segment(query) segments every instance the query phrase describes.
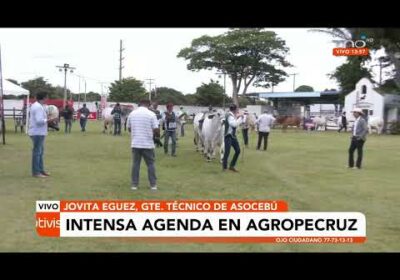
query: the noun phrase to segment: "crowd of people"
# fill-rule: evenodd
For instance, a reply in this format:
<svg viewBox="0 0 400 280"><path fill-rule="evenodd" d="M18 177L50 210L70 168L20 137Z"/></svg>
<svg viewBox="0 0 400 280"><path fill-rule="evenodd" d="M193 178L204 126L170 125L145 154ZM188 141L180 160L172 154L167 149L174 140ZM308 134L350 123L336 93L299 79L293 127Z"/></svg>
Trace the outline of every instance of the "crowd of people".
<svg viewBox="0 0 400 280"><path fill-rule="evenodd" d="M168 103L165 112L161 113L158 109L158 103L151 103L147 100L141 100L137 109L132 111L127 118L127 125L131 138L132 159L133 159L131 175L131 190L138 190L140 166L142 157L147 165L150 190L157 190L157 180L155 164L155 155L154 148L163 146L165 155L177 156L177 138L185 136L185 120L188 116L183 107L177 112L173 110L174 104ZM240 145L237 136L237 130L241 128L245 148L249 147L249 130L251 125L249 111L240 112L238 106L232 104L224 117L224 132L223 136L224 148L222 163L222 168L224 172L228 170L237 173L236 164L241 151ZM48 129L47 125L55 120L48 118L44 105L46 100L46 93L40 91L36 97L36 101L31 107L30 113L29 132L33 144L32 155L32 176L43 178L51 175L45 170L43 160L44 142ZM363 148L368 130L366 121L362 117L363 113L361 109L356 108L352 111L356 120L352 129L352 135L349 150L348 167L361 169L363 153ZM268 140L271 129L276 119L270 112L264 111L254 122L258 136L256 149L260 151L263 142L263 150L266 151L268 147ZM121 119L122 113L121 106L117 102L111 113L114 119L114 135L121 135ZM65 122L65 134L71 133L72 124L74 112L72 106L67 104L62 112ZM84 103L79 112L81 132L86 132L86 125L90 112ZM344 114L342 118L342 126L339 130L347 130L347 121ZM201 126L206 114L214 111L210 105L209 111L204 113L199 125ZM228 166L228 160L232 147L234 154ZM354 153L357 149L358 156L354 167ZM171 151L169 151L169 143L171 139ZM159 135L162 127L163 134ZM160 140L164 138L164 143Z"/></svg>

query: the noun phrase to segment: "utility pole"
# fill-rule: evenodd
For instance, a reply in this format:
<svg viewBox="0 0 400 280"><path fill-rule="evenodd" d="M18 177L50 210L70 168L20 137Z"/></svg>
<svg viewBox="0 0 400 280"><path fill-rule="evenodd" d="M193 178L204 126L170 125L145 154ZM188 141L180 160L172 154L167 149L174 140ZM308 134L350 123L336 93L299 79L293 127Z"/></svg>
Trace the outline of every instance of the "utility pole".
<svg viewBox="0 0 400 280"><path fill-rule="evenodd" d="M86 79L85 81L85 85L84 98L85 104L86 102Z"/></svg>
<svg viewBox="0 0 400 280"><path fill-rule="evenodd" d="M148 81L149 85L149 100L151 103L151 89L152 81L155 81L155 79L151 78L149 78L144 80Z"/></svg>
<svg viewBox="0 0 400 280"><path fill-rule="evenodd" d="M1 49L1 45L0 48L0 111L1 117L0 121L1 123L1 127L2 141L4 146L6 144L5 133L6 133L5 128L4 108L4 104L3 100L4 94L3 83L2 68ZM29 96L28 94L27 101L27 106L29 103ZM28 126L28 121L27 123L27 128Z"/></svg>
<svg viewBox="0 0 400 280"><path fill-rule="evenodd" d="M103 95L103 85L104 83L103 82L99 82L101 86L101 95Z"/></svg>
<svg viewBox="0 0 400 280"><path fill-rule="evenodd" d="M73 73L73 70L77 68L73 67L70 67L70 65L66 63L62 66L55 66L60 69L59 70L61 73L64 69L64 93L63 104L63 108L65 108L67 97L67 89L66 85L67 79L67 71L70 70L70 73Z"/></svg>
<svg viewBox="0 0 400 280"><path fill-rule="evenodd" d="M293 75L293 93L295 90L295 76L299 74L297 73L292 73L294 74L290 74L288 75Z"/></svg>
<svg viewBox="0 0 400 280"><path fill-rule="evenodd" d="M122 70L124 67L123 68L123 64L122 62L124 58L123 58L122 54L124 49L123 47L122 40L120 40L120 49L119 53L120 51L119 66L119 80L121 83L122 77Z"/></svg>
<svg viewBox="0 0 400 280"><path fill-rule="evenodd" d="M79 79L78 86L78 90L79 96L78 94L79 101L80 99L81 91L80 87L81 83L81 78L85 79L84 78L84 77L80 75L76 75ZM72 98L72 93L71 95L71 100Z"/></svg>

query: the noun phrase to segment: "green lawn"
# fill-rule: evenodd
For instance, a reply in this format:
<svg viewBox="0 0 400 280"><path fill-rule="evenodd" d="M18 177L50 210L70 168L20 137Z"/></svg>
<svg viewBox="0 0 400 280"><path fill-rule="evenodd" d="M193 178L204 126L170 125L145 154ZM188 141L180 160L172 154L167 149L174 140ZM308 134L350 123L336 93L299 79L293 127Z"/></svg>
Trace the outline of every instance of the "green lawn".
<svg viewBox="0 0 400 280"><path fill-rule="evenodd" d="M30 177L31 142L28 136L13 131L10 122L6 146L0 146L0 251L142 251L212 251L258 252L341 251L400 251L400 136L370 136L365 145L364 170L347 170L346 165L349 134L333 132L312 133L274 130L270 136L269 152L255 151L256 134L250 134L250 148L245 150L238 163L240 174L222 173L218 162L207 163L194 149L191 127L187 127L187 135L178 142L177 159L165 156L160 148L156 153L156 164L159 190L154 193L149 191L146 168L143 162L139 191L130 191L130 174L131 162L130 139L126 132L121 138L101 134L101 122L89 122L87 134L81 134L78 129L79 124L75 121L72 134L66 136L61 132L51 132L46 139L45 150L45 166L53 175L45 180ZM287 200L290 211L355 211L364 213L367 218L367 242L363 244L332 245L298 244L204 244L145 243L130 239L98 238L40 238L35 233L35 200L58 200L62 199L256 199Z"/></svg>

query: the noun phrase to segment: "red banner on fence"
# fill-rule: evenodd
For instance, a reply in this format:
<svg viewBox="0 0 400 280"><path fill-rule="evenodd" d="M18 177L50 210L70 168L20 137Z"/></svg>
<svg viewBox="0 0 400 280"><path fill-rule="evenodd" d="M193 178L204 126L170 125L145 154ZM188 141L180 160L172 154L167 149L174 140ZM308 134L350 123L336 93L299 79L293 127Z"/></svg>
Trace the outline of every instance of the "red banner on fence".
<svg viewBox="0 0 400 280"><path fill-rule="evenodd" d="M97 112L90 112L90 114L89 114L87 119L92 120L96 120L97 118ZM77 119L80 119L80 112L78 112L77 115Z"/></svg>

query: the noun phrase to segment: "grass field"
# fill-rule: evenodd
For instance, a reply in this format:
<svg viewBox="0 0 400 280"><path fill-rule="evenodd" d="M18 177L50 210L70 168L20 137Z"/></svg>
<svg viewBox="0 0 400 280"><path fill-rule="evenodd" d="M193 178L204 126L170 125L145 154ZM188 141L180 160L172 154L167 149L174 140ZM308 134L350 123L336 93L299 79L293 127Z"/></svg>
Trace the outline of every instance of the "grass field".
<svg viewBox="0 0 400 280"><path fill-rule="evenodd" d="M156 151L156 164L159 190L153 193L149 190L146 169L143 162L139 190L135 192L130 190L130 173L131 163L130 140L126 132L121 138L101 134L101 123L89 122L87 134L81 134L78 128L79 124L75 121L72 134L66 136L61 132L50 132L45 141L45 166L53 175L45 180L30 177L32 143L26 135L9 131L7 135L7 145L0 147L0 251L85 251L135 252L152 251L185 251L208 252L223 251L238 252L363 251L400 251L400 136L370 136L365 145L364 170L350 170L346 168L347 150L349 143L349 134L330 132L307 133L290 131L286 133L276 130L271 133L269 150L265 152L255 151L256 133L250 134L250 148L245 150L238 163L240 174L222 173L218 162L208 163L194 151L191 127L186 128L187 135L178 142L177 158L165 157L161 148ZM355 211L365 213L367 220L367 242L363 244L332 245L292 244L258 244L144 243L128 239L106 238L40 238L35 233L35 200L58 200L62 199L256 199L287 200L290 211Z"/></svg>

